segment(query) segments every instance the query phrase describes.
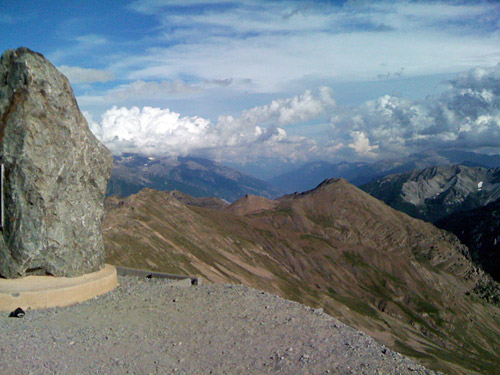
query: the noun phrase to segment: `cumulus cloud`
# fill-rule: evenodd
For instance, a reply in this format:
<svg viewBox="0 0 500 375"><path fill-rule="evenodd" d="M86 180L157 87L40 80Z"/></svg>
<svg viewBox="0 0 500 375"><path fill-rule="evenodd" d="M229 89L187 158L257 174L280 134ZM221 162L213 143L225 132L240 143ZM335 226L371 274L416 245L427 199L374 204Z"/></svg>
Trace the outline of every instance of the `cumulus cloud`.
<svg viewBox="0 0 500 375"><path fill-rule="evenodd" d="M109 71L102 70L96 69L83 68L79 67L62 65L57 68L69 79L72 84L84 83L101 82L107 82L112 80L115 78L113 73Z"/></svg>
<svg viewBox="0 0 500 375"><path fill-rule="evenodd" d="M334 106L335 102L332 96L332 90L327 87L319 87L318 97L314 96L310 90L307 90L301 95L290 98L273 100L270 104L253 108L249 110L244 111L239 121L245 124L249 124L256 125L260 123L264 123L273 122L282 125L303 122L316 117L323 113L325 110Z"/></svg>
<svg viewBox="0 0 500 375"><path fill-rule="evenodd" d="M100 123L92 123L91 129L98 138L115 154L127 152L135 152L147 155L163 154L170 155L183 155L190 151L202 147L212 147L216 146L216 140L208 130L211 126L210 121L199 117L183 117L179 114L166 109L147 107L141 109L134 107L129 109L124 107L120 108L115 106L105 112Z"/></svg>
<svg viewBox="0 0 500 375"><path fill-rule="evenodd" d="M288 135L285 129L287 125L308 121L324 114L335 105L330 89L322 87L315 93L308 91L294 97L274 100L270 104L243 111L240 117L220 116L215 124L206 118L185 116L167 109L147 107L140 108L136 107L129 108L113 106L103 114L100 122L95 122L89 114L85 113L91 129L96 136L115 154L131 152L147 155L181 156L188 155L200 155L207 156L220 160L231 160L236 157L241 161L270 156L291 160L305 159L309 154L317 150L316 141L302 137Z"/></svg>
<svg viewBox="0 0 500 375"><path fill-rule="evenodd" d="M457 148L481 151L500 150L500 64L490 68L475 68L448 82L449 86L440 96L418 101L414 101L394 96L386 95L353 108L336 109L331 120L332 137L347 143L351 142L348 147L352 148L361 156L379 157L400 155L432 148Z"/></svg>
<svg viewBox="0 0 500 375"><path fill-rule="evenodd" d="M352 131L350 134L353 139L353 143L351 143L347 146L353 149L359 154L363 156L374 157L377 155L371 150L377 150L379 146L377 145L374 146L370 145L370 142L365 133L361 131Z"/></svg>

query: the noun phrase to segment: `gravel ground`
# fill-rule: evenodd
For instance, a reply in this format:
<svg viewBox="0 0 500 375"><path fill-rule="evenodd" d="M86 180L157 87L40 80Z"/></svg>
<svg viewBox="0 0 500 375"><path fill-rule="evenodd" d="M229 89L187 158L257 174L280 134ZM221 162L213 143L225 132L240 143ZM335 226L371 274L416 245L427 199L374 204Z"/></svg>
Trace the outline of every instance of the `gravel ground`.
<svg viewBox="0 0 500 375"><path fill-rule="evenodd" d="M0 374L275 374L435 374L397 353L378 344L368 336L345 325L321 311L240 285L204 285L185 288L173 285L164 279L141 279L134 277L119 277L120 286L111 293L86 302L68 307L34 311L28 310L24 318L9 318L7 313L0 313Z"/></svg>

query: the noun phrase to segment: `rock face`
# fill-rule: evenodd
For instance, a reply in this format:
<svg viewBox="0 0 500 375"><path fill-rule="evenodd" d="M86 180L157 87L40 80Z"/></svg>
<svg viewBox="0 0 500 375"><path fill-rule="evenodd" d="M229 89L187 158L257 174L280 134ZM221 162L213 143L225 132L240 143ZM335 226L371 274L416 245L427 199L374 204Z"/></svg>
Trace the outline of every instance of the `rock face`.
<svg viewBox="0 0 500 375"><path fill-rule="evenodd" d="M360 188L394 208L415 217L426 221L435 222L454 212L473 209L484 206L500 198L500 168L491 169L480 167L470 167L462 165L431 167L426 169L388 176L365 185Z"/></svg>
<svg viewBox="0 0 500 375"><path fill-rule="evenodd" d="M26 48L5 51L0 60L0 152L4 169L3 195L4 215L2 235L0 239L0 276L10 278L42 274L71 277L95 271L101 268L104 262L104 249L101 226L104 210L104 196L112 165L111 153L93 135L79 109L69 82L52 64L41 55Z"/></svg>

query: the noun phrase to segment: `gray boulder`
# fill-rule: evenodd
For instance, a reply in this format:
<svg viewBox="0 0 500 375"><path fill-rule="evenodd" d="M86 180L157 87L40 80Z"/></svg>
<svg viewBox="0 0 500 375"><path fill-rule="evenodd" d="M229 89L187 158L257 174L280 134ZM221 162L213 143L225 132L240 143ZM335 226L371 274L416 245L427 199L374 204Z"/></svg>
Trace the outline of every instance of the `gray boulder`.
<svg viewBox="0 0 500 375"><path fill-rule="evenodd" d="M0 240L0 277L13 278L29 275L48 275L72 277L99 270L104 264L104 246L101 227L104 211L104 198L112 164L112 157L108 149L98 141L90 131L86 122L79 109L71 87L66 77L41 55L26 48L5 51L0 60L0 157L4 166L3 187L3 224Z"/></svg>

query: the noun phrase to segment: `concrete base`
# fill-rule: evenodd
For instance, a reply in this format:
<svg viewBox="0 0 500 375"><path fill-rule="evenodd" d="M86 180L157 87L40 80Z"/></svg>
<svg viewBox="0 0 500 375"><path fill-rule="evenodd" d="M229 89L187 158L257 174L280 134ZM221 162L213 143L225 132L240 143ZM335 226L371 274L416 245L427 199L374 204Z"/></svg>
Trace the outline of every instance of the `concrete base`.
<svg viewBox="0 0 500 375"><path fill-rule="evenodd" d="M104 268L96 272L72 278L45 276L29 276L18 279L0 279L0 311L12 311L19 307L25 310L28 308L34 309L38 309L69 305L85 301L94 297L108 292L114 289L118 284L116 267L106 264Z"/></svg>

